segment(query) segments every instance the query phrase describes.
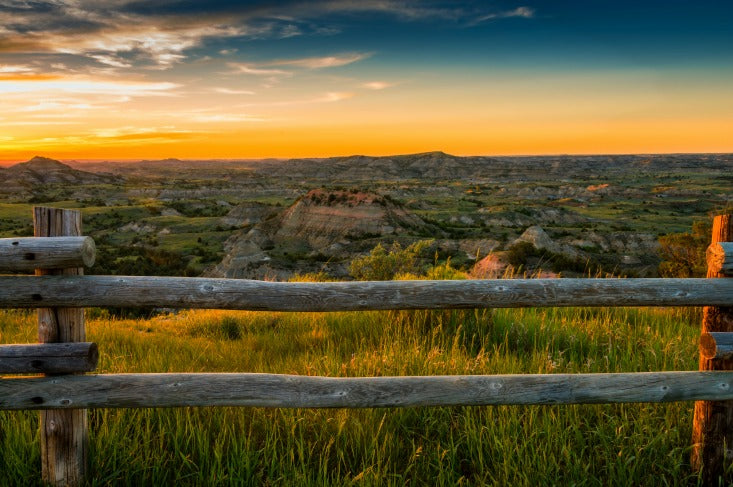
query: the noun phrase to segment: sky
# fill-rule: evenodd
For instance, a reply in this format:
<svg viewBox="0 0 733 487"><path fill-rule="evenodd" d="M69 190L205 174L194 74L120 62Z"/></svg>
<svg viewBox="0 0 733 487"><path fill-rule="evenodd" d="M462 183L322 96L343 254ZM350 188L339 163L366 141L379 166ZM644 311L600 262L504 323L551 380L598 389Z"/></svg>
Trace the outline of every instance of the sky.
<svg viewBox="0 0 733 487"><path fill-rule="evenodd" d="M733 152L733 1L496 0L492 1L333 0L236 2L217 0L0 0L0 160L24 160L38 154L59 159L107 159L317 157L357 154L380 155L441 151L459 155Z"/></svg>

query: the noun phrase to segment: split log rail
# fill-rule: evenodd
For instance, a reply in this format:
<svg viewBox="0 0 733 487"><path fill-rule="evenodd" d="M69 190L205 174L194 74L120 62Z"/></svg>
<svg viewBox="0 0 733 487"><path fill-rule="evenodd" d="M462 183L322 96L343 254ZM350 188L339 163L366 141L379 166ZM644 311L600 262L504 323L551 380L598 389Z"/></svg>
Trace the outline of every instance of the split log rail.
<svg viewBox="0 0 733 487"><path fill-rule="evenodd" d="M730 471L733 439L733 279L716 279L733 274L733 226L729 215L715 217L712 243L707 253L709 268L707 279L509 279L505 280L282 283L229 279L158 277L83 276L83 267L94 263L94 241L81 235L81 215L77 211L46 208L34 208L35 238L0 239L0 269L12 271L35 270L36 276L0 276L0 308L39 308L39 344L0 345L0 374L46 374L42 376L0 376L0 410L41 410L42 480L53 485L78 485L84 482L87 468L87 408L183 407L188 406L238 406L328 408L497 405L696 401L692 464L704 484L717 484ZM483 375L459 376L335 378L251 373L213 374L112 374L82 375L95 369L98 357L97 345L85 341L83 308L95 306L237 309L279 311L320 311L575 306L706 306L700 345L700 371L629 373Z"/></svg>

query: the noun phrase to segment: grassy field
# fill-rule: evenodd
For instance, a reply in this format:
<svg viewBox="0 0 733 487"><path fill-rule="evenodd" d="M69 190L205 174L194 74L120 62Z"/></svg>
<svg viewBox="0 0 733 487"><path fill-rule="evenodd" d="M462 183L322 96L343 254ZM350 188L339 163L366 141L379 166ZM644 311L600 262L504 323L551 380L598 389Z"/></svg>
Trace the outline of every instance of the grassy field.
<svg viewBox="0 0 733 487"><path fill-rule="evenodd" d="M241 408L196 408L91 411L91 485L652 485L693 485L699 482L688 466L693 403L572 406L494 407L328 410ZM189 311L137 321L112 318L100 310L88 313L88 337L100 346L99 372L261 372L337 376L595 372L696 370L699 310L570 308L478 311L323 313L261 313L214 311ZM39 485L40 467L37 412L0 412L0 485ZM35 342L35 316L27 311L0 312L0 343Z"/></svg>

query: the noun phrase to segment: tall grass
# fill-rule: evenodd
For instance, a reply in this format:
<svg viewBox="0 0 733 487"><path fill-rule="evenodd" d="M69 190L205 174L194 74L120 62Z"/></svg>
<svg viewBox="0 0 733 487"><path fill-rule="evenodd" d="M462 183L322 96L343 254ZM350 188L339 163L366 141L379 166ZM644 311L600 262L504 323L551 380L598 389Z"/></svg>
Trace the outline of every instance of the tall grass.
<svg viewBox="0 0 733 487"><path fill-rule="evenodd" d="M206 408L98 410L90 411L91 469L89 485L622 485L686 485L698 482L688 463L693 403L567 406L525 406L334 410L242 408ZM532 309L334 313L265 313L214 311L186 311L139 321L100 317L88 320L88 338L100 344L99 372L262 372L339 376L650 371L696 369L699 317L693 309L568 308L564 309ZM0 412L0 485L36 485L41 483L37 412ZM35 342L35 316L24 312L0 312L0 342Z"/></svg>

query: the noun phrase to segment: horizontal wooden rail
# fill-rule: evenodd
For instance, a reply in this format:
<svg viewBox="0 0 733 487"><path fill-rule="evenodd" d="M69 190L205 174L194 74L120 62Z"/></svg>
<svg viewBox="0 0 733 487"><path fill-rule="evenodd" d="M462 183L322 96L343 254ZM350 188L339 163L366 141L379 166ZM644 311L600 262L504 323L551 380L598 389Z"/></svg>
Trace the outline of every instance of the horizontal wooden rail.
<svg viewBox="0 0 733 487"><path fill-rule="evenodd" d="M704 305L733 306L733 279L513 279L446 281L407 281L291 283L230 279L118 276L0 276L0 308L61 307L90 307L94 306L196 308L285 311L341 311L358 310L573 306L700 306Z"/></svg>
<svg viewBox="0 0 733 487"><path fill-rule="evenodd" d="M69 343L21 344L0 345L0 373L37 373L60 374L88 372L93 371L96 367L99 355L97 344L89 342L75 342Z"/></svg>
<svg viewBox="0 0 733 487"><path fill-rule="evenodd" d="M710 400L733 400L733 372L657 372L653 373L621 373L402 377L335 378L270 374L127 374L64 376L36 378L0 378L0 409L37 409L224 406L329 408L503 405L514 404L573 404Z"/></svg>
<svg viewBox="0 0 733 487"><path fill-rule="evenodd" d="M42 237L4 238L0 239L0 269L12 271L32 271L36 269L54 269L84 267L91 267L95 260L95 243L91 237L83 237L65 236L63 237Z"/></svg>

